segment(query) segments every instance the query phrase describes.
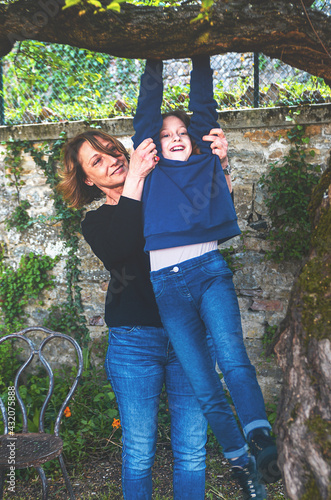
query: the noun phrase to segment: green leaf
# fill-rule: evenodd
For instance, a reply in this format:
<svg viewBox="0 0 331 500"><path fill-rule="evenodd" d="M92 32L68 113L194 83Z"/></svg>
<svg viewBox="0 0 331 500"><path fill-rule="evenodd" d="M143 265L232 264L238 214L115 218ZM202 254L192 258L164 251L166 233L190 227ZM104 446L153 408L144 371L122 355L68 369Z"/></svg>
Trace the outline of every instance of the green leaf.
<svg viewBox="0 0 331 500"><path fill-rule="evenodd" d="M214 4L214 0L202 0L202 6L207 10L209 10L212 6Z"/></svg>
<svg viewBox="0 0 331 500"><path fill-rule="evenodd" d="M97 395L93 400L93 402L98 402L104 398L104 394L101 393Z"/></svg>
<svg viewBox="0 0 331 500"><path fill-rule="evenodd" d="M190 21L190 24L198 21L199 20L205 19L204 18L204 14L200 13L199 12L198 16L197 16L193 19Z"/></svg>
<svg viewBox="0 0 331 500"><path fill-rule="evenodd" d="M115 395L114 392L108 392L107 394L109 398L111 401L115 399Z"/></svg>
<svg viewBox="0 0 331 500"><path fill-rule="evenodd" d="M65 6L63 6L63 10L70 7L74 6L82 2L80 1L82 0L65 0Z"/></svg>
<svg viewBox="0 0 331 500"><path fill-rule="evenodd" d="M108 10L112 10L116 12L120 12L120 5L118 1L112 1L107 7L106 9Z"/></svg>
<svg viewBox="0 0 331 500"><path fill-rule="evenodd" d="M39 423L39 419L40 411L39 409L35 409L34 413L33 420L32 420L34 425L36 429L38 429Z"/></svg>
<svg viewBox="0 0 331 500"><path fill-rule="evenodd" d="M97 8L102 8L102 6L101 2L100 2L97 0L87 0L89 4L90 4Z"/></svg>
<svg viewBox="0 0 331 500"><path fill-rule="evenodd" d="M74 76L70 76L67 81L67 84L70 86L76 85L74 84L77 83L75 78Z"/></svg>

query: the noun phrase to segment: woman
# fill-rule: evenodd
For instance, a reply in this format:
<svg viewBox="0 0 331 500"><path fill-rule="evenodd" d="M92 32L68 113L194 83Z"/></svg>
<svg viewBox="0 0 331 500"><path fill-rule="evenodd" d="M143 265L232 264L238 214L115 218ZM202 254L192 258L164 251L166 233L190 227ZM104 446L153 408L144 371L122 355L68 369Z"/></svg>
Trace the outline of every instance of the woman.
<svg viewBox="0 0 331 500"><path fill-rule="evenodd" d="M118 403L123 434L122 471L122 486L125 500L149 500L152 496L152 478L151 469L155 456L157 432L157 415L161 390L165 382L171 417L171 441L174 459L173 487L175 500L204 500L205 480L205 449L207 424L162 326L149 277L149 259L144 250L141 197L145 178L154 168L157 162L155 145L151 139L146 139L136 149L130 157L122 144L114 138L98 130L93 130L79 135L69 141L65 150L63 180L58 188L73 207L82 206L104 195L107 201L99 209L88 212L82 224L83 235L95 254L104 264L111 274L105 306L105 317L109 330L109 345L106 357L105 367ZM223 165L227 165L227 144L222 131L218 129L205 137L205 141L211 141L211 150L223 159Z"/></svg>

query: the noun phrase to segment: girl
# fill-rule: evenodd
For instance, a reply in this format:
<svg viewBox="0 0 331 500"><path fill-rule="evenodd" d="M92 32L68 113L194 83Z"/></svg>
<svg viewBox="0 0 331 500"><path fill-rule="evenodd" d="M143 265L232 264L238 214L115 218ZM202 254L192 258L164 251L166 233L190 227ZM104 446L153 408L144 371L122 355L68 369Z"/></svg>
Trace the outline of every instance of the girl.
<svg viewBox="0 0 331 500"><path fill-rule="evenodd" d="M162 61L147 60L145 71L142 77L137 110L134 120L135 133L133 140L135 147L147 138L152 138L159 153L158 165L145 180L143 196L145 251L149 253L151 265L151 279L162 322L205 415L216 437L223 448L224 456L230 460L235 475L244 490L244 498L265 499L265 489L259 482L254 459L247 454L247 446L224 394L207 346L206 331L211 335L218 363L230 392L245 436L257 461L259 472L267 483L279 479L276 448L270 434L270 425L266 416L263 397L244 345L239 308L230 270L217 249L217 243L226 241L240 233L233 204L219 158L211 153L203 139L210 129L218 127L209 56L193 57L190 94L190 110L194 112L191 121L186 116L176 112L162 116L160 111L163 91L162 76Z"/></svg>

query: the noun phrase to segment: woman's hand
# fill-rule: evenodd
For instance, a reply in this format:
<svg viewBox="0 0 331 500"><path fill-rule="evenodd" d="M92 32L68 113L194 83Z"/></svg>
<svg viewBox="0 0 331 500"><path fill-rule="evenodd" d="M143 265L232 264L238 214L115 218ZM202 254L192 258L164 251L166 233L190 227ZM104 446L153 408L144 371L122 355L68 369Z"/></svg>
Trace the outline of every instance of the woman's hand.
<svg viewBox="0 0 331 500"><path fill-rule="evenodd" d="M157 151L154 143L151 138L147 138L135 149L131 155L128 176L144 178L154 169L159 159L157 156Z"/></svg>
<svg viewBox="0 0 331 500"><path fill-rule="evenodd" d="M122 195L132 199L141 200L142 191L145 179L150 172L154 169L159 159L157 155L157 151L152 138L145 139L132 153L130 160L129 169L123 189Z"/></svg>
<svg viewBox="0 0 331 500"><path fill-rule="evenodd" d="M228 166L229 162L227 157L228 143L225 137L223 130L220 128L213 128L209 133L201 138L205 141L211 141L210 146L213 154L219 156L222 167L224 170ZM230 193L232 192L232 187L231 178L230 174L225 176Z"/></svg>

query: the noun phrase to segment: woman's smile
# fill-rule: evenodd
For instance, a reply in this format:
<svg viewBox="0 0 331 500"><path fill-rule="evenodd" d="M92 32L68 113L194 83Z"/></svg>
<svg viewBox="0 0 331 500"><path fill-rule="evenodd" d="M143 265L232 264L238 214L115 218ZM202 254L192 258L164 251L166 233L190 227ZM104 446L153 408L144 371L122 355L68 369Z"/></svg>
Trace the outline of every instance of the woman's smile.
<svg viewBox="0 0 331 500"><path fill-rule="evenodd" d="M111 176L117 174L122 173L124 169L124 167L123 163L117 167L111 174Z"/></svg>

